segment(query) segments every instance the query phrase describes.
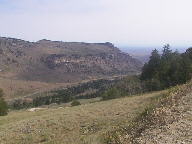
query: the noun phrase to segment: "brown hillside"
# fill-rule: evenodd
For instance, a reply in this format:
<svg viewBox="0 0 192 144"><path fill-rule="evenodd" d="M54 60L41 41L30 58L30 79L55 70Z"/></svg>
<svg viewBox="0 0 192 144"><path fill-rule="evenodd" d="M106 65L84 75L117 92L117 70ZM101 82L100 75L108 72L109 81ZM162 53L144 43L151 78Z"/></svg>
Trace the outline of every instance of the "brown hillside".
<svg viewBox="0 0 192 144"><path fill-rule="evenodd" d="M79 81L85 79L94 78L113 75L130 74L134 74L139 72L142 65L141 63L127 54L122 52L111 43L91 43L69 42L52 41L46 40L41 40L37 42L30 42L22 40L10 38L4 38L0 37L0 76L14 79L35 81L50 82L70 82Z"/></svg>

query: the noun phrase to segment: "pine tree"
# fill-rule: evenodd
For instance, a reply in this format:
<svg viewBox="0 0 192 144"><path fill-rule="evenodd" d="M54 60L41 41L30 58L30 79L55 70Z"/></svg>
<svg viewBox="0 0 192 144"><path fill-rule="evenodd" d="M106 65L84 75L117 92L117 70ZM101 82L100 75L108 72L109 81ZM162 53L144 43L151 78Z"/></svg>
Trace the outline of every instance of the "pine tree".
<svg viewBox="0 0 192 144"><path fill-rule="evenodd" d="M172 51L170 46L171 45L167 44L165 45L164 45L163 49L162 58L161 56L162 60L169 60L167 59L171 58Z"/></svg>
<svg viewBox="0 0 192 144"><path fill-rule="evenodd" d="M184 54L186 56L192 61L192 48L188 48Z"/></svg>
<svg viewBox="0 0 192 144"><path fill-rule="evenodd" d="M187 50L184 54L180 54L178 51L172 52L172 51L169 44L168 44L163 47L163 52L161 56L159 55L157 50L154 50L151 54L151 55L150 59L148 63L144 65L141 76L141 80L145 80L147 86L149 90L156 90L168 88L168 87L173 86L184 83L191 79L192 75L192 48L187 49Z"/></svg>
<svg viewBox="0 0 192 144"><path fill-rule="evenodd" d="M159 51L155 49L155 50L152 51L149 62L148 63L144 65L142 72L141 77L142 80L151 79L155 77L158 77L158 71L160 64L161 57L160 56L158 52Z"/></svg>
<svg viewBox="0 0 192 144"><path fill-rule="evenodd" d="M7 115L8 111L8 107L6 102L4 101L3 96L3 91L4 90L0 89L0 116L2 116Z"/></svg>

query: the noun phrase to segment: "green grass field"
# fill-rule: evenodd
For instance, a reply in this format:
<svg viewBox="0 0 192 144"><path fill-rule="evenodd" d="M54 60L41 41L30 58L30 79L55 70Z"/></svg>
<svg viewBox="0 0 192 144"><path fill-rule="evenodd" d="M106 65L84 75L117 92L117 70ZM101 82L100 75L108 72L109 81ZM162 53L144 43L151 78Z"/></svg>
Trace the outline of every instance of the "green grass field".
<svg viewBox="0 0 192 144"><path fill-rule="evenodd" d="M29 112L28 110L12 111L6 116L0 117L0 144L32 144L36 143L57 144L103 144L103 137L106 132L109 132L114 130L120 126L126 126L134 118L145 109L145 108L150 102L151 98L160 96L164 91L161 92L156 92L148 94L141 95L116 99L107 101L95 101L87 103L84 100L82 105L73 107L62 107L61 106L42 109L34 112Z"/></svg>

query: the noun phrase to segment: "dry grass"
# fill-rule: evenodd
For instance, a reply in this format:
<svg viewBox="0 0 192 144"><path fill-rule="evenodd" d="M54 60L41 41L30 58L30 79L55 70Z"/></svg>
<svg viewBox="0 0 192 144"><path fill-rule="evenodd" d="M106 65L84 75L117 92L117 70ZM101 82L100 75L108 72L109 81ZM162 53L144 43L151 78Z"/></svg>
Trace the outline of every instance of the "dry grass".
<svg viewBox="0 0 192 144"><path fill-rule="evenodd" d="M147 94L139 96L129 97L106 101L102 102L98 102L87 104L82 105L74 107L56 108L43 109L35 112L29 112L25 110L18 111L14 111L10 112L8 116L0 117L0 142L8 144L31 144L36 143L59 144L78 144L82 143L93 144L100 144L103 142L102 138L103 134L114 129L120 125L125 125L131 121L137 114L145 108L151 98L161 95L162 92L157 92L155 93Z"/></svg>
<svg viewBox="0 0 192 144"><path fill-rule="evenodd" d="M69 84L65 83L49 83L34 81L15 80L14 79L4 78L0 77L0 88L2 88L5 94L5 99L11 99L25 96L29 94L31 94L37 92L41 92L48 91L55 88L62 87L64 87Z"/></svg>

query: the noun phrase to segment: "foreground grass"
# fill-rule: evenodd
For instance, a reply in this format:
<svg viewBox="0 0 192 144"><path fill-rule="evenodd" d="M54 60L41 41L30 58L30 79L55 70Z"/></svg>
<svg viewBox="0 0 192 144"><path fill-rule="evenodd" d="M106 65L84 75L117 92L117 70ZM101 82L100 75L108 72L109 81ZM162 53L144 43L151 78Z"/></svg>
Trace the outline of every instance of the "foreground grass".
<svg viewBox="0 0 192 144"><path fill-rule="evenodd" d="M0 143L13 144L31 144L36 143L59 144L82 144L97 144L106 143L106 142L103 136L108 132L112 131L116 129L121 126L129 124L134 118L150 104L152 98L158 97L164 94L166 91L162 91L143 95L139 96L128 97L117 99L107 101L81 105L76 107L54 108L43 109L35 112L31 112L24 110L18 111L14 111L10 112L8 116L0 117Z"/></svg>

